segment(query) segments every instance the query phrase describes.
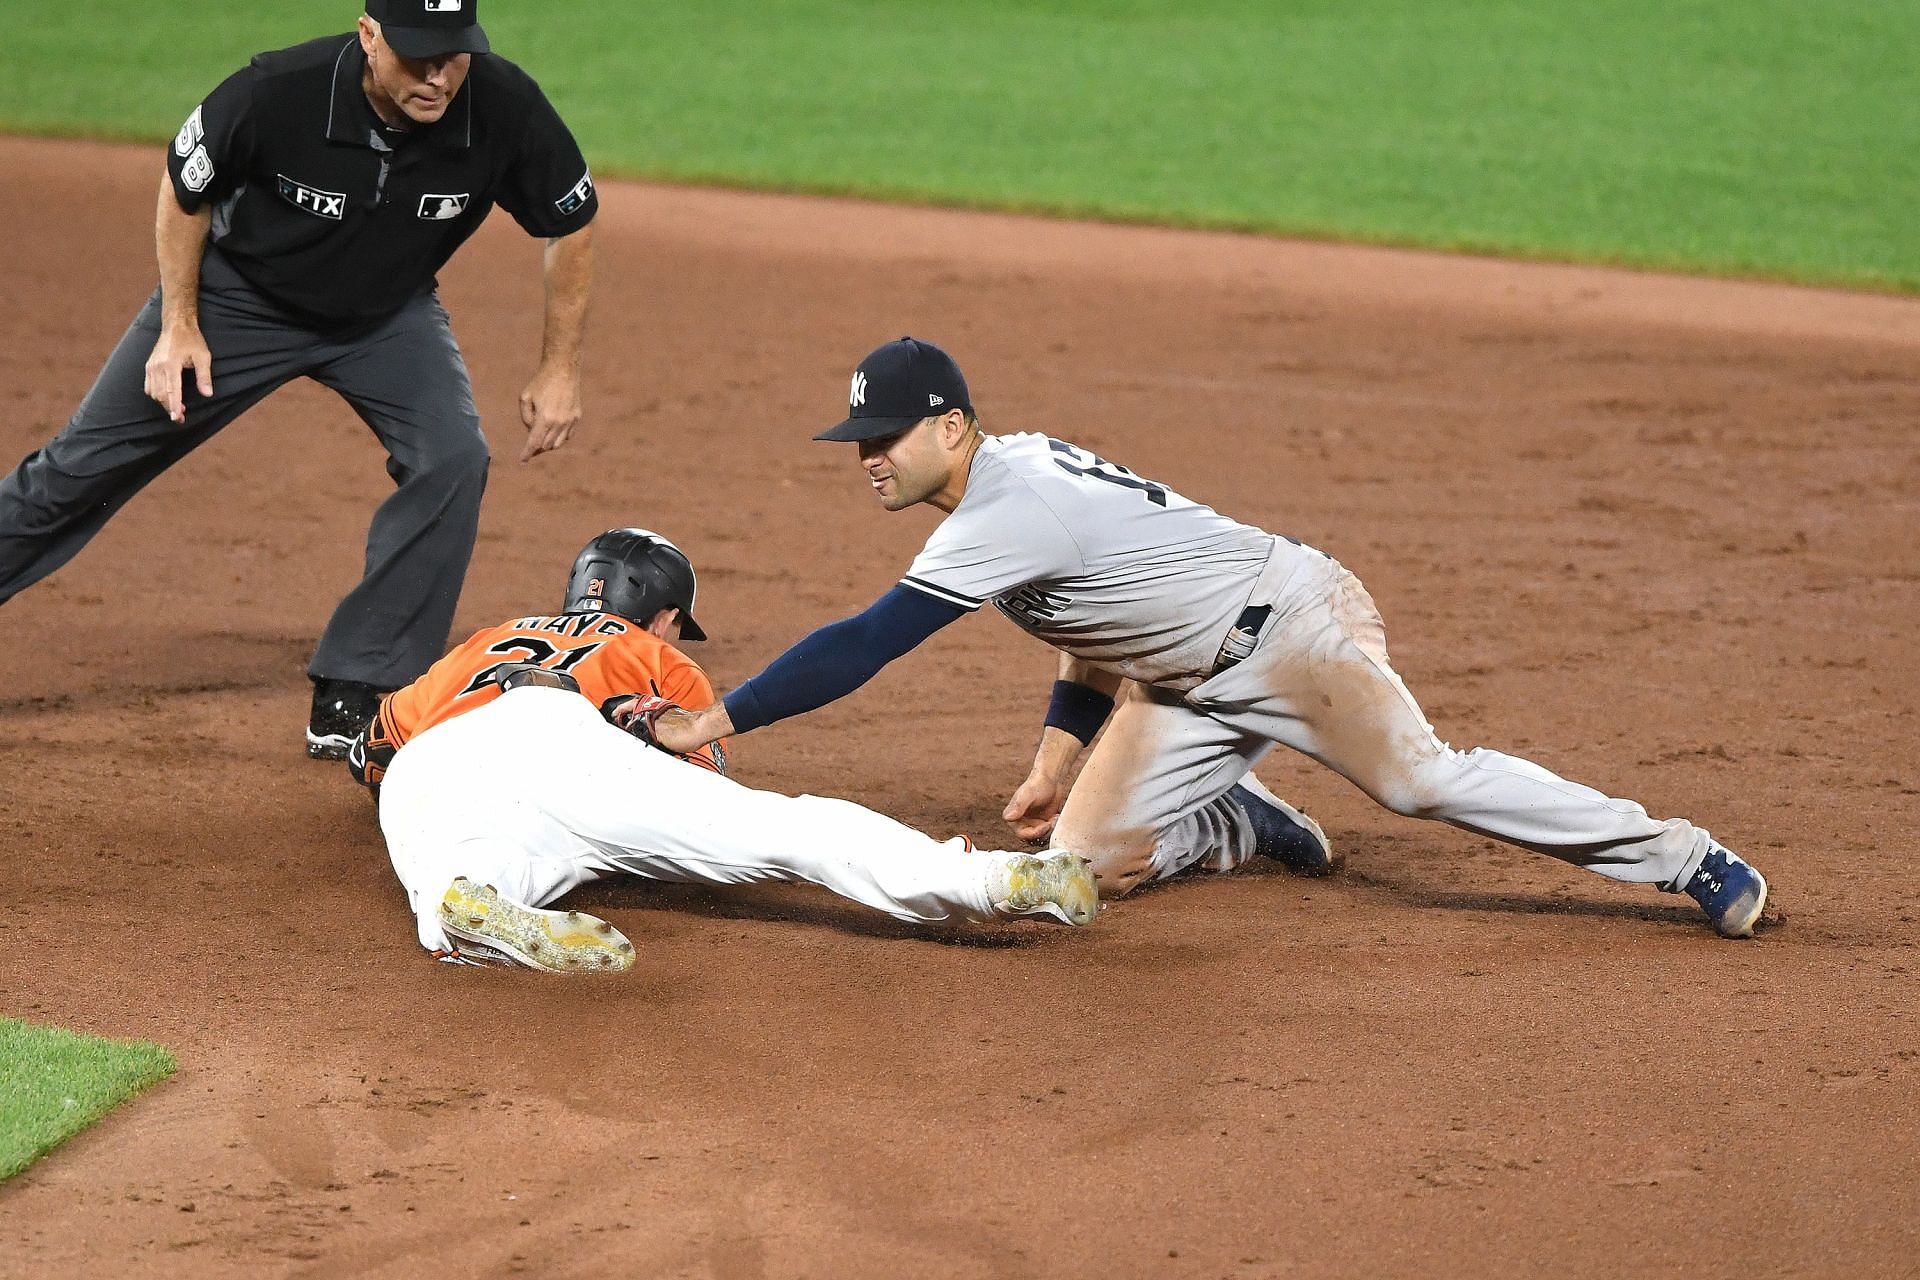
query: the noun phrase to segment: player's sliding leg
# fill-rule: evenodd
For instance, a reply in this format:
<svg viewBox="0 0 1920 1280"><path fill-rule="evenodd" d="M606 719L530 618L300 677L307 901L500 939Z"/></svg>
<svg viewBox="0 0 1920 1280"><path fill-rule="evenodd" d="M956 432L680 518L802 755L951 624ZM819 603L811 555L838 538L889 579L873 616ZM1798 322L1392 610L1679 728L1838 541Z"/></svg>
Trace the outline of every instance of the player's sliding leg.
<svg viewBox="0 0 1920 1280"><path fill-rule="evenodd" d="M1200 690L1235 711L1215 711L1236 728L1268 735L1332 767L1395 813L1437 820L1581 866L1615 880L1692 893L1718 930L1733 937L1749 934L1766 898L1763 878L1685 819L1653 820L1640 805L1567 780L1532 762L1485 749L1456 751L1438 738L1388 661L1383 627L1371 599L1353 576L1335 565L1318 599L1290 610L1282 635L1266 638L1250 661Z"/></svg>
<svg viewBox="0 0 1920 1280"><path fill-rule="evenodd" d="M381 790L380 817L394 869L407 893L421 946L437 957L457 961L503 961L556 972L620 972L632 966L632 944L609 923L582 912L546 911L542 905L599 876L580 841L516 798L514 789L476 781L495 767L503 745L489 736L448 732L424 734L395 757Z"/></svg>
<svg viewBox="0 0 1920 1280"><path fill-rule="evenodd" d="M961 839L940 842L851 802L756 791L654 750L610 726L577 694L525 688L429 730L400 750L388 772L381 793L382 823L396 867L414 905L423 946L440 948L445 922L434 909L453 876L493 884L508 898L536 908L581 884L616 871L685 883L810 882L905 921L933 922L1045 915L1079 925L1093 918L1098 896L1084 859L978 852Z"/></svg>
<svg viewBox="0 0 1920 1280"><path fill-rule="evenodd" d="M1296 872L1318 876L1331 869L1331 849L1316 823L1269 792L1248 770L1273 744L1194 711L1176 694L1135 685L1121 701L1073 787L1051 837L1052 848L1078 851L1094 861L1103 893L1110 896L1194 868L1225 872L1257 854L1274 857Z"/></svg>
<svg viewBox="0 0 1920 1280"><path fill-rule="evenodd" d="M1070 854L1033 856L975 849L961 837L939 842L891 818L849 801L755 790L655 751L599 720L590 706L576 730L594 744L580 775L541 795L542 809L602 851L610 865L656 880L723 885L780 882L809 882L901 920L924 923L991 920L1041 914L1071 924L1087 924L1097 909L1097 891L1085 861Z"/></svg>

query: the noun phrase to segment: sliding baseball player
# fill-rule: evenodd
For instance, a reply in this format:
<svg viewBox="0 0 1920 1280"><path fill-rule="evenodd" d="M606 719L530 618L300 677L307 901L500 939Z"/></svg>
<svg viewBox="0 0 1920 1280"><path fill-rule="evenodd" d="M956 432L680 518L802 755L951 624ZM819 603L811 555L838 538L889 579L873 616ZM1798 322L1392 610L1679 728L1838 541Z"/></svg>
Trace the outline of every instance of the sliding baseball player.
<svg viewBox="0 0 1920 1280"><path fill-rule="evenodd" d="M693 613L696 582L692 564L674 544L646 530L620 528L597 537L579 554L559 613L518 618L475 635L412 684L388 696L348 757L356 777L374 789L393 866L409 896L422 946L444 961L509 962L554 972L621 971L632 967L634 948L607 920L544 906L583 883L620 873L689 884L807 881L905 921L933 923L1043 915L1074 925L1089 923L1099 905L1088 861L1066 853L1043 857L976 850L963 836L941 842L849 801L757 791L728 779L724 743L710 743L679 758L650 746L605 717L645 724L649 708L713 700L708 677L674 642L706 638Z"/></svg>
<svg viewBox="0 0 1920 1280"><path fill-rule="evenodd" d="M1038 434L983 434L958 365L938 346L904 337L870 353L852 376L848 418L816 438L855 442L870 486L888 511L926 502L947 514L899 584L863 613L813 632L711 708L656 717L655 736L680 751L816 708L852 690L936 631L986 603L1060 651L1059 677L1034 765L1005 811L1017 831L1090 856L1109 893L1198 866L1224 869L1266 852L1309 874L1329 868L1327 843L1317 826L1254 783L1249 768L1278 742L1331 767L1395 813L1432 819L1578 865L1609 878L1691 895L1723 936L1748 937L1766 902L1767 884L1754 868L1686 819L1653 820L1641 806L1564 779L1532 762L1485 749L1457 751L1439 739L1389 662L1381 616L1360 581L1324 552L1234 521L1080 447ZM1069 792L1065 779L1111 713L1111 724Z"/></svg>

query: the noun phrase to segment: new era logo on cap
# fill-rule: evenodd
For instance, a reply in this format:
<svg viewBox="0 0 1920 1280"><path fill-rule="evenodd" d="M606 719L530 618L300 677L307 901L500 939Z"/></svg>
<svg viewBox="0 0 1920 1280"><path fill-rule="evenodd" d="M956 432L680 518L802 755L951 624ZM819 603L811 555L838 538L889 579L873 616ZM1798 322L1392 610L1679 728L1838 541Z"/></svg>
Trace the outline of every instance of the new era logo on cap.
<svg viewBox="0 0 1920 1280"><path fill-rule="evenodd" d="M970 410L972 406L966 383L955 361L937 345L907 336L879 347L861 361L849 384L848 418L814 438L819 440L858 441L878 439L905 431L935 411Z"/></svg>

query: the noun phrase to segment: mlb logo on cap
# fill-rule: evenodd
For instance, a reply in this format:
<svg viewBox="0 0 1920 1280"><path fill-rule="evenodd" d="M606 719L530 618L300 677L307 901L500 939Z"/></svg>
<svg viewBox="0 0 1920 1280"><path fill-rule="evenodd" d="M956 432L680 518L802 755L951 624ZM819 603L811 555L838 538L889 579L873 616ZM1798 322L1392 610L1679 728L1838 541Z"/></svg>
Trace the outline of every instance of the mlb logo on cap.
<svg viewBox="0 0 1920 1280"><path fill-rule="evenodd" d="M365 12L380 25L382 37L395 52L406 58L438 58L460 53L483 54L490 52L490 45L484 32L478 24L478 0L366 0Z"/></svg>
<svg viewBox="0 0 1920 1280"><path fill-rule="evenodd" d="M864 441L899 434L926 418L958 409L970 411L972 407L967 385L955 361L939 347L908 335L875 349L858 365L849 387L848 418L812 438L827 441Z"/></svg>

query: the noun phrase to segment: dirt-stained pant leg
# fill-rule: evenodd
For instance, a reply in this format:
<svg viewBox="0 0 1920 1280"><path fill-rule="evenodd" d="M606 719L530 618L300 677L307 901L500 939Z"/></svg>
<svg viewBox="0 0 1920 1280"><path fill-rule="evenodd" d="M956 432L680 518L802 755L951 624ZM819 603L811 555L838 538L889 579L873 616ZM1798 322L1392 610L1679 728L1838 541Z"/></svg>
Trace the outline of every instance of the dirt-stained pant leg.
<svg viewBox="0 0 1920 1280"><path fill-rule="evenodd" d="M1252 834L1239 810L1222 797L1272 745L1187 706L1178 694L1144 685L1129 686L1076 782L1056 824L1050 845L1091 859L1104 895L1120 895L1145 882L1164 878L1198 865L1224 871L1251 856Z"/></svg>
<svg viewBox="0 0 1920 1280"><path fill-rule="evenodd" d="M1682 819L1653 820L1640 805L1565 779L1530 761L1484 749L1457 751L1439 739L1389 663L1381 615L1357 578L1327 557L1324 564L1296 577L1279 603L1273 631L1246 662L1196 688L1189 698L1225 726L1290 746L1337 771L1394 813L1439 821L1572 863L1613 879L1672 888L1688 880L1707 850L1708 833Z"/></svg>

